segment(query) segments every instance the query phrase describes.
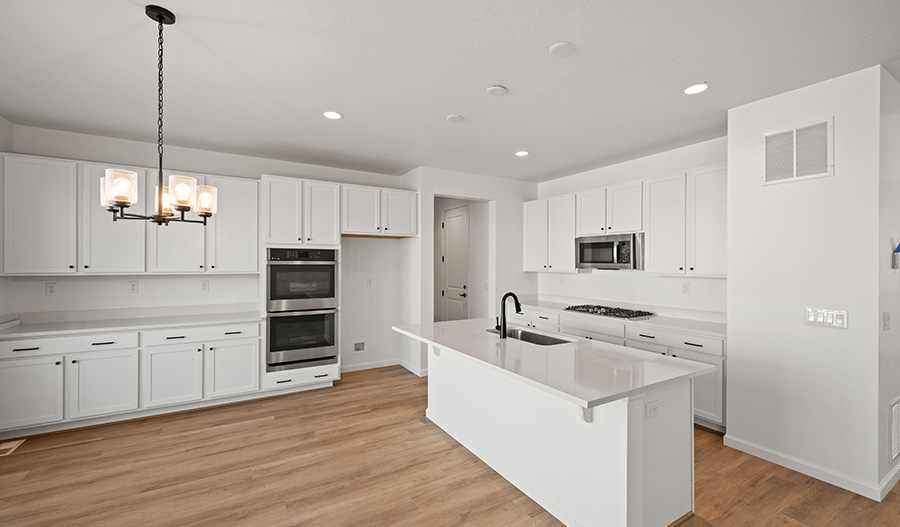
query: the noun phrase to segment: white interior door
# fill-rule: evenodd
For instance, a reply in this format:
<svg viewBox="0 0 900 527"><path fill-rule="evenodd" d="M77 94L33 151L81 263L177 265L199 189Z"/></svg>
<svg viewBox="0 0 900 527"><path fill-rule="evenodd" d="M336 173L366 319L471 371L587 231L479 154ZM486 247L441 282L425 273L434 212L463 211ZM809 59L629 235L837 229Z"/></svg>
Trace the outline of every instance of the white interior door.
<svg viewBox="0 0 900 527"><path fill-rule="evenodd" d="M444 321L468 319L468 263L469 229L468 206L464 205L442 211L442 242L443 254L442 277L442 288L444 295L442 300Z"/></svg>

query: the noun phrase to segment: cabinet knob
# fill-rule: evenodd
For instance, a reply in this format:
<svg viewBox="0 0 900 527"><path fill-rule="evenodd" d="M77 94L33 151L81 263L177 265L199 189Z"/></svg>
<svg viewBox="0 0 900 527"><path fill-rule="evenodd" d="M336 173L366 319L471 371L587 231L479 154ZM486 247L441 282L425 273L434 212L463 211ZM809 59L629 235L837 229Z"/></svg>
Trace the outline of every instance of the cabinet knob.
<svg viewBox="0 0 900 527"><path fill-rule="evenodd" d="M72 360L71 363L74 364L78 361L75 360Z"/></svg>
<svg viewBox="0 0 900 527"><path fill-rule="evenodd" d="M201 265L198 267L202 269L202 268L205 266Z"/></svg>
<svg viewBox="0 0 900 527"><path fill-rule="evenodd" d="M76 267L73 265L69 265L70 270L71 269L73 269Z"/></svg>
<svg viewBox="0 0 900 527"><path fill-rule="evenodd" d="M201 349L197 349L197 352L201 352L203 350Z"/></svg>
<svg viewBox="0 0 900 527"><path fill-rule="evenodd" d="M683 267L679 267L679 270L683 270Z"/></svg>
<svg viewBox="0 0 900 527"><path fill-rule="evenodd" d="M214 268L217 266L213 265L210 267L214 269Z"/></svg>
<svg viewBox="0 0 900 527"><path fill-rule="evenodd" d="M694 267L690 267L689 270L693 271L694 269Z"/></svg>
<svg viewBox="0 0 900 527"><path fill-rule="evenodd" d="M60 361L56 361L55 364L56 365L60 365L61 363Z"/></svg>
<svg viewBox="0 0 900 527"><path fill-rule="evenodd" d="M86 269L90 267L87 265L82 266Z"/></svg>
<svg viewBox="0 0 900 527"><path fill-rule="evenodd" d="M309 237L308 236L307 241L311 241L311 238Z"/></svg>

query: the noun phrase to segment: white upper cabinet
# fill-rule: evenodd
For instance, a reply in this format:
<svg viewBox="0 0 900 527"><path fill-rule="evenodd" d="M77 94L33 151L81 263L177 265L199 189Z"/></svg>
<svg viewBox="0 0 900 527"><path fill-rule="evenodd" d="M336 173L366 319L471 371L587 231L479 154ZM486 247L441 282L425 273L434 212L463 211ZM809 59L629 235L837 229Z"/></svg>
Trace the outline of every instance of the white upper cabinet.
<svg viewBox="0 0 900 527"><path fill-rule="evenodd" d="M576 193L576 233L578 237L587 236L602 235L606 234L606 188L600 188Z"/></svg>
<svg viewBox="0 0 900 527"><path fill-rule="evenodd" d="M645 180L644 185L644 210L646 222L645 255L645 272L650 273L675 274L683 274L685 269L686 213L686 180L684 172Z"/></svg>
<svg viewBox="0 0 900 527"><path fill-rule="evenodd" d="M173 222L166 226L146 221L148 270L152 272L173 273L202 273L205 269L205 228L201 225L187 223ZM148 171L145 194L148 198L146 205L148 214L154 214L154 198L158 180L158 172ZM195 177L198 185L205 184L205 176L177 171L177 174ZM174 172L164 171L163 178L164 187L168 184L168 176ZM185 215L187 219L201 219L196 214L190 212Z"/></svg>
<svg viewBox="0 0 900 527"><path fill-rule="evenodd" d="M340 208L341 194L340 185L335 183L316 181L304 181L304 222L303 227L304 243L312 245L330 245L335 246L340 245Z"/></svg>
<svg viewBox="0 0 900 527"><path fill-rule="evenodd" d="M575 232L576 198L574 194L523 203L523 267L525 271L566 271L570 272L575 270Z"/></svg>
<svg viewBox="0 0 900 527"><path fill-rule="evenodd" d="M143 273L145 269L145 220L123 220L113 221L112 214L100 205L100 181L108 168L123 168L119 166L92 164L83 164L82 169L81 190L81 232L78 271L86 273ZM139 193L137 203L126 209L126 213L144 215L150 196L145 193ZM147 176L145 169L127 167L137 173L139 181L144 181Z"/></svg>
<svg viewBox="0 0 900 527"><path fill-rule="evenodd" d="M263 195L262 204L264 239L266 243L290 245L297 245L302 243L302 180L293 178L269 176L263 175L262 180Z"/></svg>
<svg viewBox="0 0 900 527"><path fill-rule="evenodd" d="M205 229L206 247L206 268L209 272L226 273L258 272L258 181L249 179L214 176L206 176L206 184L217 187L217 213L208 219L208 224ZM194 229L204 229L195 225Z"/></svg>
<svg viewBox="0 0 900 527"><path fill-rule="evenodd" d="M725 276L727 270L726 261L727 199L727 164L721 164L688 172L688 215L687 266L690 274L705 276Z"/></svg>
<svg viewBox="0 0 900 527"><path fill-rule="evenodd" d="M345 234L358 235L413 236L417 235L418 215L417 207L418 193L411 191L351 185L342 185L341 219L341 232Z"/></svg>
<svg viewBox="0 0 900 527"><path fill-rule="evenodd" d="M417 192L391 189L382 189L382 234L390 236L413 236L417 234Z"/></svg>
<svg viewBox="0 0 900 527"><path fill-rule="evenodd" d="M607 234L638 232L643 230L642 219L642 181L633 181L613 186L607 187L606 191L607 203L606 211L607 215Z"/></svg>
<svg viewBox="0 0 900 527"><path fill-rule="evenodd" d="M76 272L77 172L75 162L11 155L4 157L3 187L4 201L4 272L14 274L60 274Z"/></svg>

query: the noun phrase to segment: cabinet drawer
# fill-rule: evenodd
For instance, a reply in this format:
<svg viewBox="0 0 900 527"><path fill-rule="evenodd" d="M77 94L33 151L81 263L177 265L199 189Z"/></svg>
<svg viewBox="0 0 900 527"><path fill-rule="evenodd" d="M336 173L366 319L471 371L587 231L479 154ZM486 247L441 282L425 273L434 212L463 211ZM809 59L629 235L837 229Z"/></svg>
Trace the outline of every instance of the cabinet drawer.
<svg viewBox="0 0 900 527"><path fill-rule="evenodd" d="M535 324L558 326L559 322L559 314L540 310L526 306L523 306L522 315L515 315L518 317L522 317ZM509 317L511 306L507 306L507 313Z"/></svg>
<svg viewBox="0 0 900 527"><path fill-rule="evenodd" d="M263 374L262 387L263 390L281 389L309 384L335 381L340 378L338 364L330 365L318 366Z"/></svg>
<svg viewBox="0 0 900 527"><path fill-rule="evenodd" d="M125 333L111 333L84 335L78 335L67 337L39 338L4 341L0 342L0 358L12 358L87 351L99 351L111 349L136 348L138 344L138 332L127 332Z"/></svg>
<svg viewBox="0 0 900 527"><path fill-rule="evenodd" d="M568 333L572 332L568 330L581 330L593 333L606 335L620 339L625 339L625 324L620 322L616 322L603 319L599 317L587 318L582 316L562 314L558 317L561 328L561 332ZM577 332L572 334L578 334Z"/></svg>
<svg viewBox="0 0 900 527"><path fill-rule="evenodd" d="M156 330L142 331L143 346L148 346L220 340L238 338L257 337L259 333L259 323L246 323L229 325L185 327Z"/></svg>
<svg viewBox="0 0 900 527"><path fill-rule="evenodd" d="M661 330L654 328L631 325L627 327L628 342L645 342L675 348L684 349L717 356L724 356L723 340L710 337Z"/></svg>

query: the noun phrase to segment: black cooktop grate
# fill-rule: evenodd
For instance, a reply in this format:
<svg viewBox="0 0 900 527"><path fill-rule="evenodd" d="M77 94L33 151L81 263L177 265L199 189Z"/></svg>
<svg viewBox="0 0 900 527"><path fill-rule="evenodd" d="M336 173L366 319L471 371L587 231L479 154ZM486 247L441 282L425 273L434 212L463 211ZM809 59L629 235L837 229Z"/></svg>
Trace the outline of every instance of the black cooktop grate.
<svg viewBox="0 0 900 527"><path fill-rule="evenodd" d="M653 313L646 311L621 308L608 306L596 305L573 305L565 308L565 310L619 318L630 319L644 319L653 316Z"/></svg>

